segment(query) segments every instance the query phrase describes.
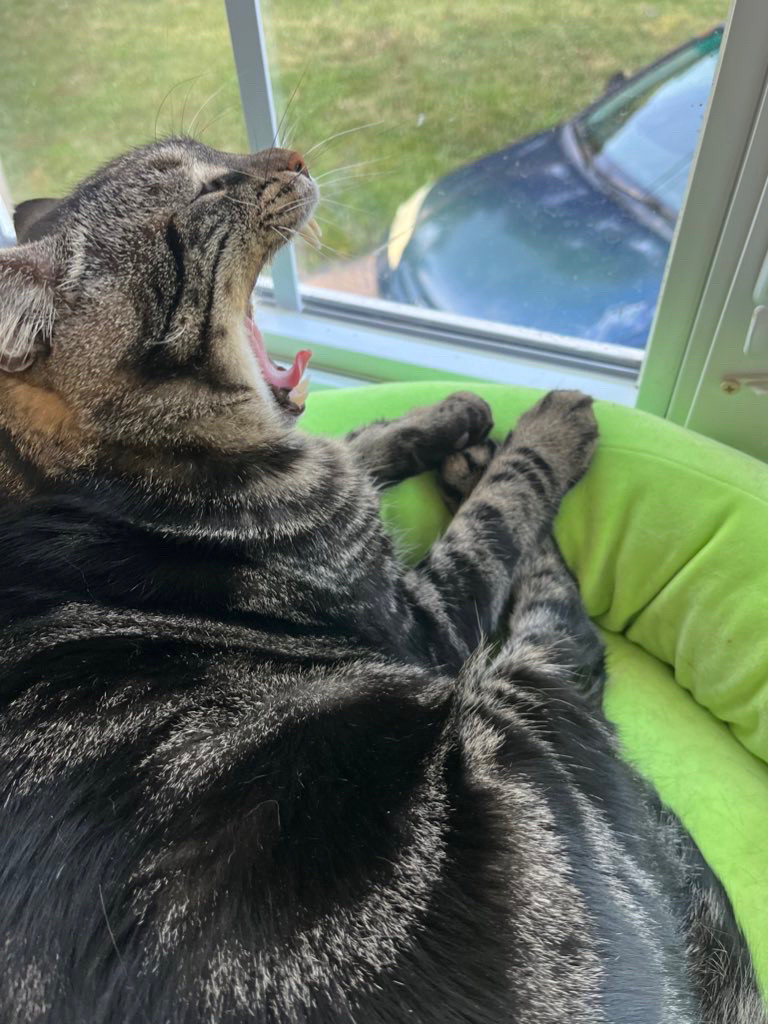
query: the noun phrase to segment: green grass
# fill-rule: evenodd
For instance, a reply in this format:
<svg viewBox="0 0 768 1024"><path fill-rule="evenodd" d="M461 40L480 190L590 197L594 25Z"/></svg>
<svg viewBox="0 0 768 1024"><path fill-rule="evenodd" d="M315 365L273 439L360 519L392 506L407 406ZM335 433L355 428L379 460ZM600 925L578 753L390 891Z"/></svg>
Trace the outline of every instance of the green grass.
<svg viewBox="0 0 768 1024"><path fill-rule="evenodd" d="M515 139L553 125L597 97L610 73L634 70L725 17L725 0L378 0L264 0L278 107L281 113L296 84L300 85L284 120L289 143L305 151L331 134L372 122L382 123L338 138L308 157L313 174L322 174L353 164L363 164L324 178L328 198L356 209L329 204L321 212L325 243L350 256L379 244L399 203L424 182ZM189 128L196 111L208 100L194 124L194 132L221 149L243 149L246 143L223 3L204 0L3 0L0 30L0 152L15 199L62 194L93 167L128 146L154 137L156 116L158 133Z"/></svg>

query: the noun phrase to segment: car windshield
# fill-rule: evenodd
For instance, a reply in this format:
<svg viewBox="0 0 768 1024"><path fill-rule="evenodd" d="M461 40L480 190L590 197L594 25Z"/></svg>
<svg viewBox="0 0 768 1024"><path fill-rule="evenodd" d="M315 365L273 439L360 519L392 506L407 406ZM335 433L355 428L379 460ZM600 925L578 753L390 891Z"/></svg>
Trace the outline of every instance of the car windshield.
<svg viewBox="0 0 768 1024"><path fill-rule="evenodd" d="M595 169L619 186L634 192L639 192L673 218L679 213L702 118L712 84L722 33L720 28L689 44L618 89L596 105L577 122L577 128Z"/></svg>

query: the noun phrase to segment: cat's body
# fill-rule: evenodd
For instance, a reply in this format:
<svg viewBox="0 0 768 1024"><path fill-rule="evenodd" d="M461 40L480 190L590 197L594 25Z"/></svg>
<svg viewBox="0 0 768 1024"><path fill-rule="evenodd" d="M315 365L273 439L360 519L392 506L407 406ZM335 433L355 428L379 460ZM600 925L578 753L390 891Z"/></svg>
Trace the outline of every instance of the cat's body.
<svg viewBox="0 0 768 1024"><path fill-rule="evenodd" d="M597 436L588 399L566 391L542 399L495 454L483 441L491 422L486 405L466 394L338 442L293 432L284 395L271 389L244 345L244 299L270 249L269 223L297 228L315 200L300 160L276 150L245 161L178 140L129 155L26 230L40 239L0 257L0 288L17 296L16 326L0 324L1 648L0 1021L48 1024L246 1024L563 1024L765 1024L747 952L722 890L679 825L622 761L600 710L602 649L549 535L558 500L587 467ZM462 503L450 528L416 570L401 567L379 522L376 487L441 464L445 487ZM126 179L148 208L112 222L93 254L99 218ZM154 170L158 160L179 173L159 211ZM491 652L483 640L505 625L510 637ZM150 263L126 268L133 245ZM183 205L177 196L195 175L199 180ZM205 184L230 175L219 196Z"/></svg>

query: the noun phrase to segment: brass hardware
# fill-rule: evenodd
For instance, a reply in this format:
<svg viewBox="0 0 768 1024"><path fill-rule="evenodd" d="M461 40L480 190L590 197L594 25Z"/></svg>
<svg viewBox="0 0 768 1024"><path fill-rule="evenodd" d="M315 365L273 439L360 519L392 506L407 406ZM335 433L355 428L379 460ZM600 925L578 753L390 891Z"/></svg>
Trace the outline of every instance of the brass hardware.
<svg viewBox="0 0 768 1024"><path fill-rule="evenodd" d="M761 395L768 395L768 372L757 372L753 373L729 374L723 376L720 385L721 390L726 394L733 394L739 391L742 386L747 387L756 394Z"/></svg>

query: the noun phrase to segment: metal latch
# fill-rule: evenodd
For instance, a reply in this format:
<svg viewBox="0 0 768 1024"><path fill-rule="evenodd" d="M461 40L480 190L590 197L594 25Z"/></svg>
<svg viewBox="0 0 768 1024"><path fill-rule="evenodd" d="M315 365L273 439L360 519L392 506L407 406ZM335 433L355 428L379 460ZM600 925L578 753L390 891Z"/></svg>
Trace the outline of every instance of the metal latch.
<svg viewBox="0 0 768 1024"><path fill-rule="evenodd" d="M748 388L756 394L761 395L768 395L768 371L764 372L746 373L738 373L726 374L722 377L720 386L722 391L727 394L733 394L739 391L743 385Z"/></svg>

